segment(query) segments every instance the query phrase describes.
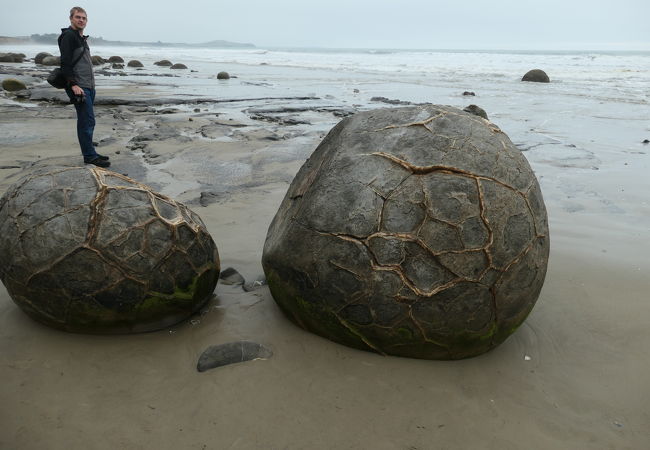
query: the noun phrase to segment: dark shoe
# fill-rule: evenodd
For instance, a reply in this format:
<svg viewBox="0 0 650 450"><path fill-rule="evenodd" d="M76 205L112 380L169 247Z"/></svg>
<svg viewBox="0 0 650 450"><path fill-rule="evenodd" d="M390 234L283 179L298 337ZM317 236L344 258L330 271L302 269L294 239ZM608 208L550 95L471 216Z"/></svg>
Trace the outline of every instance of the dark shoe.
<svg viewBox="0 0 650 450"><path fill-rule="evenodd" d="M103 160L99 157L97 157L89 161L86 161L85 164L92 164L99 167L105 168L110 167L111 163L107 161Z"/></svg>
<svg viewBox="0 0 650 450"><path fill-rule="evenodd" d="M108 161L110 158L108 156L104 156L104 155L97 154L97 158L101 159L99 160Z"/></svg>

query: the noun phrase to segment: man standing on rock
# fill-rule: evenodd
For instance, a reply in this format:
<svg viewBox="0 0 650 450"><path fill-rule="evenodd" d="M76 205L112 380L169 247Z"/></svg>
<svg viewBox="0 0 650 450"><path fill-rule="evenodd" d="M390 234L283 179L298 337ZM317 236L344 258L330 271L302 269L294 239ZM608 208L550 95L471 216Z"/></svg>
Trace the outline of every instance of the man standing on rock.
<svg viewBox="0 0 650 450"><path fill-rule="evenodd" d="M87 42L88 36L82 35L87 23L87 15L84 9L80 7L73 7L70 12L70 27L62 29L58 41L61 57L61 68L67 80L66 92L74 105L77 113L77 134L85 164L91 164L101 167L110 167L109 157L97 153L93 144L93 135L95 124L94 110L93 106L95 97L95 82L90 51Z"/></svg>

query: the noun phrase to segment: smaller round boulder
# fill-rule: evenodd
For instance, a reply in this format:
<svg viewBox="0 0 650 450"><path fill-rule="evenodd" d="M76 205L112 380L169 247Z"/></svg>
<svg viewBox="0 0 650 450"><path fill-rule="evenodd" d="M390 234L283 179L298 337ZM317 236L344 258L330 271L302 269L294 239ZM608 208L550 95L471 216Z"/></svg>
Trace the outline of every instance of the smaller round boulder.
<svg viewBox="0 0 650 450"><path fill-rule="evenodd" d="M547 74L542 70L538 69L534 69L529 71L523 76L521 81L536 82L549 83L550 80Z"/></svg>
<svg viewBox="0 0 650 450"><path fill-rule="evenodd" d="M48 56L43 58L41 64L47 66L59 66L60 64L60 57L56 56Z"/></svg>
<svg viewBox="0 0 650 450"><path fill-rule="evenodd" d="M154 63L155 65L160 66L169 67L173 65L171 61L167 60L162 60Z"/></svg>
<svg viewBox="0 0 650 450"><path fill-rule="evenodd" d="M113 69L122 69L124 68L124 64L117 63L113 63L111 67Z"/></svg>
<svg viewBox="0 0 650 450"><path fill-rule="evenodd" d="M228 79L230 79L230 76L228 72L222 71L217 74L217 79L223 80Z"/></svg>
<svg viewBox="0 0 650 450"><path fill-rule="evenodd" d="M7 78L2 81L2 89L6 91L18 91L27 89L26 85L21 81L16 79L11 78Z"/></svg>
<svg viewBox="0 0 650 450"><path fill-rule="evenodd" d="M96 55L92 55L91 60L93 65L98 65L105 64L106 62L106 60L100 56Z"/></svg>
<svg viewBox="0 0 650 450"><path fill-rule="evenodd" d="M129 67L139 68L143 67L143 65L140 61L136 60L130 60L127 65Z"/></svg>
<svg viewBox="0 0 650 450"><path fill-rule="evenodd" d="M473 104L471 104L462 110L464 111L475 115L483 118L487 120L489 120L488 116L485 110L478 106Z"/></svg>
<svg viewBox="0 0 650 450"><path fill-rule="evenodd" d="M187 66L183 64L179 63L178 63L171 65L170 69L187 69Z"/></svg>
<svg viewBox="0 0 650 450"><path fill-rule="evenodd" d="M32 172L10 187L0 199L0 278L14 302L32 318L49 326L71 332L104 333L122 333L150 331L166 327L185 319L202 307L211 297L218 280L220 269L217 248L202 220L185 206L123 175L95 167L49 167Z"/></svg>
<svg viewBox="0 0 650 450"><path fill-rule="evenodd" d="M124 59L122 57L118 56L112 56L108 58L108 62L113 63L124 63Z"/></svg>
<svg viewBox="0 0 650 450"><path fill-rule="evenodd" d="M35 64L42 64L42 62L45 57L52 56L50 53L46 52L41 52L37 54L34 59Z"/></svg>

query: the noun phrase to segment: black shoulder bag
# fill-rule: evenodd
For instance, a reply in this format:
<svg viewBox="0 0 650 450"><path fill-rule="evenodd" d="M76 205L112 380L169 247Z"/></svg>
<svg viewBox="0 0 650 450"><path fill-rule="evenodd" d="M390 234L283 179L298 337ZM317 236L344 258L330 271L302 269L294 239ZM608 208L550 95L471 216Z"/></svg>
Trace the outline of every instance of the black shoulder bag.
<svg viewBox="0 0 650 450"><path fill-rule="evenodd" d="M54 87L58 89L63 89L67 87L67 79L64 74L61 68L57 67L51 72L47 78L47 82ZM72 65L73 69L83 56L85 52L86 48L84 46L82 51L78 57L73 61Z"/></svg>

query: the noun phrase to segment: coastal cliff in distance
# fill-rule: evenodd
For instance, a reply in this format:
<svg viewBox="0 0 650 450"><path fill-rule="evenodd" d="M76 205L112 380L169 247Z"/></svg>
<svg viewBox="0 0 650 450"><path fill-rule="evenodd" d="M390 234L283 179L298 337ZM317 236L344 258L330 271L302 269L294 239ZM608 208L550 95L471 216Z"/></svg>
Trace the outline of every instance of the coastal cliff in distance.
<svg viewBox="0 0 650 450"><path fill-rule="evenodd" d="M116 41L106 40L101 37L95 38L90 36L89 41L90 46L139 46L162 47L202 48L255 48L255 45L248 43L240 43L223 40L214 40L209 42L193 44L183 43L146 42ZM21 45L36 44L57 45L57 39L60 34L54 33L47 34L33 34L29 36L12 37L0 36L0 45Z"/></svg>

